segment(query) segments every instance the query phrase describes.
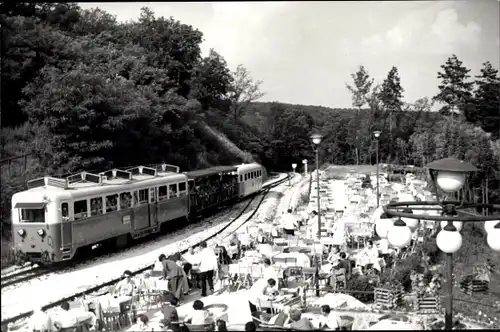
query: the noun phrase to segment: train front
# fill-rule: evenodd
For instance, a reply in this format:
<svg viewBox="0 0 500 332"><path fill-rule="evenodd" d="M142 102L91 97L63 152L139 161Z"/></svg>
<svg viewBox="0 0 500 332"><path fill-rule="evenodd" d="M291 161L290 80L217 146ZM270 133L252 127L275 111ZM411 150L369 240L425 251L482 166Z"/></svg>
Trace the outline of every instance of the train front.
<svg viewBox="0 0 500 332"><path fill-rule="evenodd" d="M12 198L12 206L11 215L12 225L13 247L16 255L22 260L44 264L54 262L61 261L61 211L57 208L60 204L58 196L54 194L42 187L28 190L14 194Z"/></svg>

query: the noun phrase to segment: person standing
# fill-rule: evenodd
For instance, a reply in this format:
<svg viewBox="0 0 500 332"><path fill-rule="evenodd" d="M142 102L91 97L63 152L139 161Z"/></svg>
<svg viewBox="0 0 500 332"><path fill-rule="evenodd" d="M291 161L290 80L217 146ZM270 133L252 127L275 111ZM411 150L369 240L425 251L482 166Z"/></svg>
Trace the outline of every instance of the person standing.
<svg viewBox="0 0 500 332"><path fill-rule="evenodd" d="M168 260L164 254L163 254L158 258L163 265L163 278L168 281L168 286L169 290L173 293L175 297L179 299L183 293L183 279L185 275L183 269L178 265L174 262L176 261Z"/></svg>
<svg viewBox="0 0 500 332"><path fill-rule="evenodd" d="M201 284L202 296L207 296L207 282L211 292L214 292L214 271L218 271L218 262L217 257L212 249L207 247L207 244L204 240L200 245L201 250L198 256L199 264L199 270L200 272L199 277Z"/></svg>
<svg viewBox="0 0 500 332"><path fill-rule="evenodd" d="M286 234L290 236L294 236L295 229L298 227L296 218L292 215L292 210L290 209L289 208L283 219L284 223L283 227L285 234Z"/></svg>

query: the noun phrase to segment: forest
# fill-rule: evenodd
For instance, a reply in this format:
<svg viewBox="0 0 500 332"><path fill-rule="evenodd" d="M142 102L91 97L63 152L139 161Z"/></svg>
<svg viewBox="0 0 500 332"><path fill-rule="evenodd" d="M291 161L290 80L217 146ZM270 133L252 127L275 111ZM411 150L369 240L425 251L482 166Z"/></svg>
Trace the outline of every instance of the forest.
<svg viewBox="0 0 500 332"><path fill-rule="evenodd" d="M333 109L317 106L292 105L278 102L257 102L265 93L260 89L261 81L254 79L243 64L231 71L222 55L213 50L206 56L201 55L202 32L173 18L157 17L149 8L142 8L138 21L121 23L111 15L99 9L83 10L73 3L3 2L0 17L3 31L1 141L2 178L0 217L3 225L9 219L11 194L24 188L26 180L47 174L62 175L80 171L102 171L115 167L165 162L177 165L184 171L215 165L256 161L273 171L289 171L292 163L307 159L312 163L314 152L308 137L317 130L325 136L320 149L320 163L349 164L375 163L374 130L380 130L380 162L421 166L435 159L452 156L469 161L479 168L464 195L477 201L500 203L500 80L497 69L486 61L478 74L472 72L453 54L435 73L441 82L438 94L409 103L404 100L398 69L393 67L382 82L375 82L362 65L346 81L346 87L352 94L352 109ZM439 112L431 112L433 105L441 105Z"/></svg>

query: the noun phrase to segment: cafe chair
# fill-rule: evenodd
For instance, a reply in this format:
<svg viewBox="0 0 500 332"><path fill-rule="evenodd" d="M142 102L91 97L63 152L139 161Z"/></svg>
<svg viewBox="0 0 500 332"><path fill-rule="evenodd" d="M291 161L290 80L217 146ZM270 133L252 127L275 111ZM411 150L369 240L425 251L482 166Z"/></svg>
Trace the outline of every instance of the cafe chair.
<svg viewBox="0 0 500 332"><path fill-rule="evenodd" d="M332 271L332 278L331 285L333 289L334 293L341 289L345 290L347 285L346 270L345 268L341 268Z"/></svg>
<svg viewBox="0 0 500 332"><path fill-rule="evenodd" d="M106 326L106 330L109 331L115 331L115 327L117 328L116 331L120 331L122 328L120 320L120 312L110 311L105 311L107 310L103 311L103 315L104 325Z"/></svg>

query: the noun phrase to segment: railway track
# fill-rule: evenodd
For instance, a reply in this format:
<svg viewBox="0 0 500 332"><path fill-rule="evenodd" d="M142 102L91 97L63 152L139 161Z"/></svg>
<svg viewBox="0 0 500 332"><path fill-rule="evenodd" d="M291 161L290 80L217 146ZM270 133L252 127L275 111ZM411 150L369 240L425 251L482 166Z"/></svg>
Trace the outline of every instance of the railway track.
<svg viewBox="0 0 500 332"><path fill-rule="evenodd" d="M12 273L1 277L1 288L7 287L22 282L38 277L42 276L51 272L55 269L44 267L37 267L32 269L24 270L20 270L22 271Z"/></svg>
<svg viewBox="0 0 500 332"><path fill-rule="evenodd" d="M194 246L198 246L201 241L208 241L216 237L233 225L247 210L255 199L260 195L260 199L257 205L250 215L234 230L230 234L241 227L253 218L260 207L271 190L273 188L289 180L290 175L285 176L282 180L278 180L269 184L258 194L251 197L245 205L229 223L213 234L205 238ZM40 308L43 310L47 310L58 306L64 302L68 302L86 295L94 293L101 289L115 284L121 280L121 275L119 277L90 288L84 291L78 292L71 295L48 304ZM29 311L1 321L2 332L7 330L7 325L29 317L33 314L33 311ZM152 264L133 271L132 272L133 275L140 274L150 269L154 266ZM17 278L13 277L10 280L10 285L12 285L20 282L21 277ZM28 273L23 281L35 278L36 273L29 274ZM189 248L184 248L180 253L186 253ZM2 276L2 289L4 286L4 281ZM32 269L24 272L30 272L34 270ZM44 274L49 272L45 270ZM7 279L6 285L9 281ZM191 247L194 244L190 244Z"/></svg>

